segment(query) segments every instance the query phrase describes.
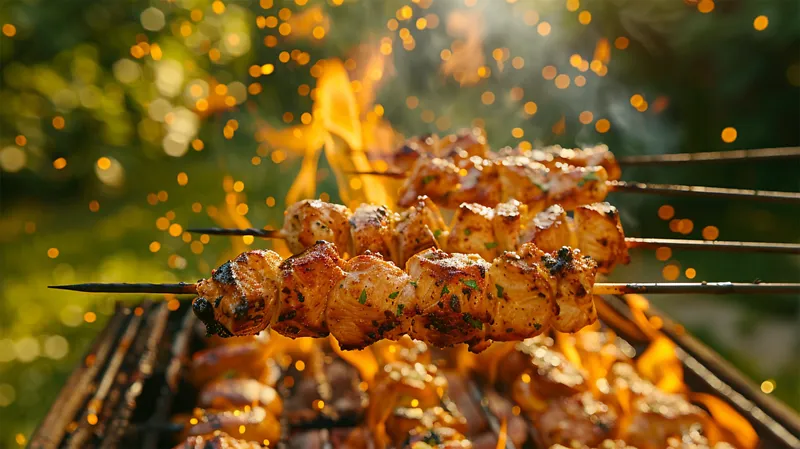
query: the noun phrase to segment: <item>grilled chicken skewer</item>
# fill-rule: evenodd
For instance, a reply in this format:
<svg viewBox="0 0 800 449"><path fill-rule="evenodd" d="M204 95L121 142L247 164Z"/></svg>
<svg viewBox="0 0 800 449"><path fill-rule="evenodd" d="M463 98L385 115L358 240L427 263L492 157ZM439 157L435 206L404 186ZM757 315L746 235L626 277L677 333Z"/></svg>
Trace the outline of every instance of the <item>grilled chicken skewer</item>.
<svg viewBox="0 0 800 449"><path fill-rule="evenodd" d="M504 148L497 152L490 151L484 130L480 128L469 128L441 138L434 134L409 138L389 160L396 171L409 172L418 159L435 157L460 161L475 157L492 160L503 156L523 156L550 168L555 168L557 163L580 167L603 167L612 181L621 177L621 168L614 155L605 144L583 149L569 149L556 145L535 149L527 150Z"/></svg>
<svg viewBox="0 0 800 449"><path fill-rule="evenodd" d="M420 197L413 206L400 213L394 213L384 206L363 204L353 211L342 205L314 200L306 200L295 203L287 209L282 230L257 232L259 236L285 239L293 254L298 254L320 240L333 241L343 258L369 251L380 254L402 268L412 255L429 248L438 248L451 252L478 254L489 261L506 251L515 251L522 243L533 242L549 253L565 246L577 247L597 261L601 272L609 272L617 263L627 263L629 259L623 230L616 209L606 202L576 208L574 219L568 218L563 208L554 206L530 219L525 204L513 200L490 208L476 204L461 204L449 227L437 207L428 197ZM208 230L198 229L193 232L204 232Z"/></svg>
<svg viewBox="0 0 800 449"><path fill-rule="evenodd" d="M684 196L742 199L800 204L800 193L663 184L651 184L611 180L602 166L576 167L557 162L553 169L524 156L507 156L489 160L475 157L457 163L449 159L435 158L419 158L408 174L391 172L360 172L352 174L386 176L406 179L399 191L398 205L407 206L419 195L428 195L441 207L454 208L463 202L474 202L490 206L512 198L520 200L536 211L552 204L560 204L567 209L604 200L610 191L615 191Z"/></svg>
<svg viewBox="0 0 800 449"><path fill-rule="evenodd" d="M367 253L344 261L333 244L321 241L301 253L284 260L275 252L259 250L248 251L212 271L212 276L193 285L148 286L152 290L199 294L193 303L194 313L206 324L208 334L225 337L255 334L269 327L288 337L322 337L332 334L344 349L362 348L384 338L395 339L406 333L437 348L463 343L478 351L491 341L514 341L537 335L549 327L562 332L574 332L597 320L592 295L658 292L798 292L798 284L676 284L648 284L594 284L598 264L579 250L565 247L548 254L529 243L522 245L517 252L506 252L489 263L475 254L448 253L432 248L416 254L407 262L405 271L377 255ZM136 291L136 285L62 286L58 289Z"/></svg>
<svg viewBox="0 0 800 449"><path fill-rule="evenodd" d="M400 213L393 213L386 207L363 204L353 211L341 205L314 200L305 200L294 204L287 209L281 230L207 228L203 229L189 229L190 232L227 235L252 235L267 238L285 239L293 253L298 253L319 240L335 241L342 257L361 254L368 250L381 254L401 267L415 252L435 246L450 252L476 253L489 260L506 251L516 250L522 243L533 242L546 251L553 251L565 245L577 247L598 262L600 272L609 272L619 263L627 263L629 259L627 249L640 247L653 248L666 247L736 251L766 251L800 254L800 245L739 242L711 242L686 240L626 238L616 209L606 202L577 207L572 218L568 218L562 206L554 205L531 218L526 206L514 200L491 208L473 203L462 203L455 214L450 225L446 225L438 207L426 197L420 197L415 205Z"/></svg>
<svg viewBox="0 0 800 449"><path fill-rule="evenodd" d="M400 171L408 171L416 160L421 156L449 158L462 154L466 154L488 158L498 154L514 154L526 156L547 166L551 166L558 162L580 167L601 166L605 168L611 180L618 180L621 174L621 166L646 165L653 164L684 165L688 163L748 161L756 161L780 159L791 159L800 157L800 147L790 147L667 154L626 156L618 158L603 144L583 149L570 149L555 145L538 149L524 150L506 148L496 153L490 151L484 130L480 128L467 128L443 137L434 134L409 138L389 159L391 165Z"/></svg>
<svg viewBox="0 0 800 449"><path fill-rule="evenodd" d="M496 153L489 151L483 130L471 130L445 138L444 143L431 136L409 140L393 161L402 171L389 173L376 172L358 173L406 178L399 192L398 204L405 207L413 203L418 195L427 195L442 207L455 208L463 202L473 202L492 207L501 202L513 198L526 204L535 212L553 204L560 204L569 211L580 205L603 201L610 191L734 198L800 204L800 194L796 193L692 186L649 184L619 181L621 173L619 165L611 152L603 145L584 150L563 149L559 146L536 150L503 149Z"/></svg>

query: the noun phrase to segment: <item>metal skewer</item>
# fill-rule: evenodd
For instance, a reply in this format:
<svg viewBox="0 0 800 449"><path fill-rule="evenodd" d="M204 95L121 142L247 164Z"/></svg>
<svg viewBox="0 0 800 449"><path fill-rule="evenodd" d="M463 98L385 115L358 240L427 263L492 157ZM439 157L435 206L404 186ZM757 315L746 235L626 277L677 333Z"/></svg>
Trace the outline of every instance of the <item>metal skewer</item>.
<svg viewBox="0 0 800 449"><path fill-rule="evenodd" d="M800 244L733 241L714 241L679 239L645 238L637 238L629 237L625 239L628 248L634 248L657 249L661 247L666 247L674 249L731 252L758 252L769 253L800 254ZM284 239L283 230L271 230L252 228L237 229L233 228L222 228L212 227L210 228L189 228L186 232L211 235L234 236L251 236L269 239Z"/></svg>
<svg viewBox="0 0 800 449"><path fill-rule="evenodd" d="M743 189L720 188L712 187L679 185L671 184L654 184L620 181L607 181L610 191L646 193L660 195L692 196L718 198L730 198L783 203L800 204L800 193Z"/></svg>
<svg viewBox="0 0 800 449"><path fill-rule="evenodd" d="M750 161L756 161L778 159L783 159L800 158L800 147L782 147L778 148L773 148L742 150L714 151L710 152L669 154L653 155L643 155L622 157L617 159L619 164L628 166L658 164L660 165L667 164L671 165L688 163L719 162Z"/></svg>
<svg viewBox="0 0 800 449"><path fill-rule="evenodd" d="M591 293L597 295L644 294L792 294L800 294L800 283L744 283L722 282L702 282L698 283L596 283ZM78 284L49 286L48 288L86 292L101 293L161 293L184 294L196 294L196 285L184 283L163 284L143 283L86 283Z"/></svg>
<svg viewBox="0 0 800 449"><path fill-rule="evenodd" d="M716 241L673 239L649 238L635 238L629 237L625 239L628 248L638 248L657 249L661 247L666 247L674 249L701 250L732 252L758 252L771 253L800 254L800 244L784 243L747 242L739 241Z"/></svg>

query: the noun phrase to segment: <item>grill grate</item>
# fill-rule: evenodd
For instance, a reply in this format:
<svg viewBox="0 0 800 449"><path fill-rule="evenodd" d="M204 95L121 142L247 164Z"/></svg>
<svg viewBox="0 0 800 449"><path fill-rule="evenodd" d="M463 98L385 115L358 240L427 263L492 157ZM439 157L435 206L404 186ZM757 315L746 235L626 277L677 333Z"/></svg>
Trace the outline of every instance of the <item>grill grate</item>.
<svg viewBox="0 0 800 449"><path fill-rule="evenodd" d="M196 391L182 379L191 351L202 346L203 340L195 337L195 318L187 304L171 313L163 303L144 303L133 309L118 305L106 327L98 336L81 364L75 369L32 438L29 446L36 449L141 447L147 449L173 446L174 441L169 420L172 413L190 410L195 403ZM670 319L651 307L647 312L650 316L660 316L664 324L662 330L678 346L677 355L683 364L685 381L693 391L710 393L723 399L749 421L759 435L762 448L800 447L800 418L779 401L760 392L757 387L717 354L687 334ZM309 419L295 419L286 411L282 423L285 435L292 435L276 445L285 449L305 447L340 448L362 419L362 413L351 411L340 415L323 413ZM626 303L621 298L607 297L603 307L598 307L605 324L640 351L648 342L636 326ZM466 401L480 413L480 418L495 437L499 434L502 420L492 408L489 399L495 392L474 379L457 379L461 393L455 402ZM318 388L322 397L335 402L340 388ZM524 447L537 448L535 430L528 422L528 437ZM287 404L292 392L281 386L280 392ZM297 374L290 365L283 368L282 376ZM343 364L332 352L326 352L325 358ZM505 448L518 449L509 437Z"/></svg>

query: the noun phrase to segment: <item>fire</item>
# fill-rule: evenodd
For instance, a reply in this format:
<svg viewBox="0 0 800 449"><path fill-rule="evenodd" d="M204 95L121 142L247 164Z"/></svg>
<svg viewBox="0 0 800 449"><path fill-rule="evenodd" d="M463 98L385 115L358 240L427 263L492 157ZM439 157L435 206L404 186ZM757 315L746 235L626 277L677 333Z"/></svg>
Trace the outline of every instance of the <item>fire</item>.
<svg viewBox="0 0 800 449"><path fill-rule="evenodd" d="M507 418L503 417L500 428L498 434L498 438L496 446L496 449L503 449L506 447L507 439L507 433L508 427Z"/></svg>
<svg viewBox="0 0 800 449"><path fill-rule="evenodd" d="M377 87L386 72L385 57L375 50L362 63L361 78L352 81L343 63L337 59L321 61L317 63L320 69L310 123L282 130L262 129L258 137L275 149L286 149L303 157L301 168L286 197L287 205L305 198L316 198L318 160L323 150L335 175L340 196L344 204L354 207L363 202L392 205L392 198L383 181L373 176L352 175L351 172L375 170L365 153L365 148L395 148L396 134L389 124L378 117L371 109Z"/></svg>
<svg viewBox="0 0 800 449"><path fill-rule="evenodd" d="M642 376L654 384L660 389L666 392L673 393L685 392L686 388L683 379L683 372L682 365L676 354L676 348L675 344L665 337L659 337L652 341L644 353L637 359L636 363L637 369Z"/></svg>
<svg viewBox="0 0 800 449"><path fill-rule="evenodd" d="M689 396L692 401L702 404L709 412L718 426L737 442L737 447L744 449L754 449L758 444L759 439L757 434L750 423L725 402L714 396L702 393L691 393Z"/></svg>

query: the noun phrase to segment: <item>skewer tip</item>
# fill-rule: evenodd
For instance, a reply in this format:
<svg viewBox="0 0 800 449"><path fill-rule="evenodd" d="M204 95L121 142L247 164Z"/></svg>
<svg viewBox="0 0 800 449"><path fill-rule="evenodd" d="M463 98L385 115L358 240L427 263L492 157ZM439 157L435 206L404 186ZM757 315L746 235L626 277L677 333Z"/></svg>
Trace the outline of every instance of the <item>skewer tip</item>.
<svg viewBox="0 0 800 449"><path fill-rule="evenodd" d="M241 229L212 227L210 228L189 228L185 231L192 233L213 235L234 236L255 236L265 238L282 238L282 231L280 230L249 228Z"/></svg>
<svg viewBox="0 0 800 449"><path fill-rule="evenodd" d="M82 284L51 285L47 288L73 291L95 293L146 293L161 294L165 293L180 294L189 294L197 292L195 284L185 283L165 283L161 284L147 283L84 283Z"/></svg>
<svg viewBox="0 0 800 449"><path fill-rule="evenodd" d="M408 174L403 172L394 172L388 171L384 172L378 171L347 171L346 173L350 175L359 175L363 176L367 175L370 176L379 176L392 178L397 179L404 179L408 177Z"/></svg>

